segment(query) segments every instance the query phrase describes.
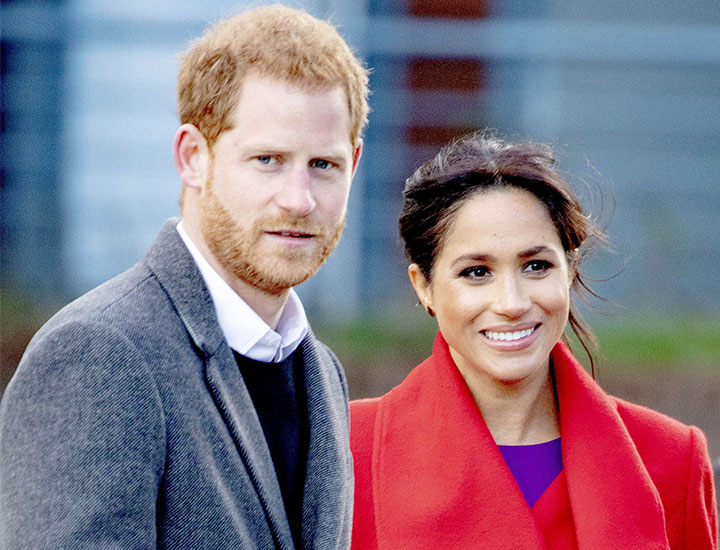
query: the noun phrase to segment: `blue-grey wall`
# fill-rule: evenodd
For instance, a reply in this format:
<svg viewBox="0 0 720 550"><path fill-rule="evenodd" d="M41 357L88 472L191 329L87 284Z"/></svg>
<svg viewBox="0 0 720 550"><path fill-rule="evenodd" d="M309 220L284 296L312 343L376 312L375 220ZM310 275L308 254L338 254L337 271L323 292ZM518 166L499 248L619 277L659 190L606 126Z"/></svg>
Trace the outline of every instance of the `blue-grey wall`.
<svg viewBox="0 0 720 550"><path fill-rule="evenodd" d="M407 2L335 1L296 2L320 17L330 16L373 69L370 123L362 165L352 192L347 229L340 247L318 276L299 289L313 314L335 318L376 311L402 312L413 304L396 229L402 185L414 166L435 152L438 145L409 141L408 127L493 127L510 136L545 140L558 146L562 167L582 180L598 180L615 192L615 213L608 231L618 253L594 261L590 271L600 279L624 268L620 277L599 286L601 293L627 307L652 313L702 312L716 317L720 307L720 219L715 212L720 202L720 6L715 0L641 3L602 0L489 2L490 12L480 19L427 18L407 16ZM16 0L2 3L2 184L0 200L3 284L29 293L58 292L70 299L136 262L164 219L176 214L179 183L172 164L171 141L177 125L174 100L176 56L209 23L238 9L234 2L214 2L210 8L195 2L127 1L82 1L48 2ZM410 86L409 59L471 59L483 66L482 86L475 90L418 90Z"/></svg>

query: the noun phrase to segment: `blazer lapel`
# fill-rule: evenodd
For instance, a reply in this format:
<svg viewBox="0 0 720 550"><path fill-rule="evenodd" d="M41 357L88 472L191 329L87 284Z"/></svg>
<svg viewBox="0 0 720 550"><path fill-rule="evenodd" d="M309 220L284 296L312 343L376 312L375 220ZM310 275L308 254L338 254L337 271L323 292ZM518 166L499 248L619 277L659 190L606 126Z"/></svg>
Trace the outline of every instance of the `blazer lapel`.
<svg viewBox="0 0 720 550"><path fill-rule="evenodd" d="M280 548L293 548L292 537L273 463L257 414L234 357L218 324L214 306L201 274L176 230L178 219L171 219L165 225L156 239L148 249L144 261L153 272L173 303L187 330L190 338L205 363L206 380L218 408L228 428L256 489L274 536Z"/></svg>
<svg viewBox="0 0 720 550"><path fill-rule="evenodd" d="M409 377L381 401L373 446L374 488L378 539L389 549L433 549L437 548L538 550L546 547L542 534L481 416L467 387L452 360L444 339L438 334L432 356L413 371Z"/></svg>
<svg viewBox="0 0 720 550"><path fill-rule="evenodd" d="M661 500L612 401L577 362L563 344L558 344L552 354L559 403L564 467L579 547L585 549L627 548L640 549L669 549Z"/></svg>
<svg viewBox="0 0 720 550"><path fill-rule="evenodd" d="M342 390L337 382L336 366L330 363L326 352L320 349L314 336L311 332L300 345L304 366L304 375L309 421L309 442L306 475L302 507L302 536L304 548L339 548L344 546L338 543L347 534L346 546L349 540L353 485L351 476L352 468L349 446L349 435L347 404L342 396Z"/></svg>
<svg viewBox="0 0 720 550"><path fill-rule="evenodd" d="M215 354L206 359L206 376L211 392L236 445L261 501L275 538L280 548L293 548L292 538L282 496L273 463L260 422L231 350L226 344Z"/></svg>

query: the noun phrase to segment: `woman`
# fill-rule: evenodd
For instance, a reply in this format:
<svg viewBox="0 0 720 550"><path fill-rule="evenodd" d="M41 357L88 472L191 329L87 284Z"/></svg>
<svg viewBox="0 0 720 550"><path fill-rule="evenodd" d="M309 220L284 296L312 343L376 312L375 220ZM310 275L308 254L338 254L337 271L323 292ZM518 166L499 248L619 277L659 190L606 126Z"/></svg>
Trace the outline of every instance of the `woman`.
<svg viewBox="0 0 720 550"><path fill-rule="evenodd" d="M592 335L574 310L569 293L584 286L579 269L587 241L603 237L584 214L576 197L554 167L550 149L532 144L511 144L477 133L454 142L417 170L406 184L400 229L410 261L409 276L421 304L437 319L439 329L431 357L414 369L404 382L382 397L351 402L351 438L356 478L353 547L357 549L604 549L717 549L717 516L711 466L702 432L653 411L607 395L581 367L561 339L568 323L585 347Z"/></svg>

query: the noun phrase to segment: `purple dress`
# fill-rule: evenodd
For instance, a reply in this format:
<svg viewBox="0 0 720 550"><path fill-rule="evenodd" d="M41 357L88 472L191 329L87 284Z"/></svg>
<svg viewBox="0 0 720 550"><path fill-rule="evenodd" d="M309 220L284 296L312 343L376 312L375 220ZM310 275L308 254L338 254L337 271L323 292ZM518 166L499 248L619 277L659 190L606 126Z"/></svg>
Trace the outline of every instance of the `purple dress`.
<svg viewBox="0 0 720 550"><path fill-rule="evenodd" d="M563 470L561 451L561 439L558 438L547 442L531 445L499 445L498 447L504 459L512 473L529 506L532 507L555 479Z"/></svg>

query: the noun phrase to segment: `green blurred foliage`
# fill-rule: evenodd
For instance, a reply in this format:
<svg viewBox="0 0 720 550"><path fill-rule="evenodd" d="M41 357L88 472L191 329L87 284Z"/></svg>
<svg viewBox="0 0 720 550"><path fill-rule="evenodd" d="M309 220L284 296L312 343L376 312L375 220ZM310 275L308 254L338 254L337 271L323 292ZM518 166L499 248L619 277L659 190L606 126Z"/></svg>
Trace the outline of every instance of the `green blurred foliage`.
<svg viewBox="0 0 720 550"><path fill-rule="evenodd" d="M646 368L711 368L720 370L720 319L713 319L694 316L681 316L669 317L660 315L652 318L635 318L627 319L599 328L596 332L598 336L603 363L610 367L616 366Z"/></svg>
<svg viewBox="0 0 720 550"><path fill-rule="evenodd" d="M598 341L598 349L593 352L597 364L605 368L630 368L637 369L656 368L669 369L702 368L720 369L720 320L700 317L659 315L653 318L619 317L594 328ZM316 333L342 357L352 360L369 361L394 355L415 357L419 360L430 354L434 337L437 327L436 322L422 313L403 320L388 318L369 318L334 324L314 323ZM589 361L576 338L572 335L569 339L574 353L583 364L589 365Z"/></svg>

